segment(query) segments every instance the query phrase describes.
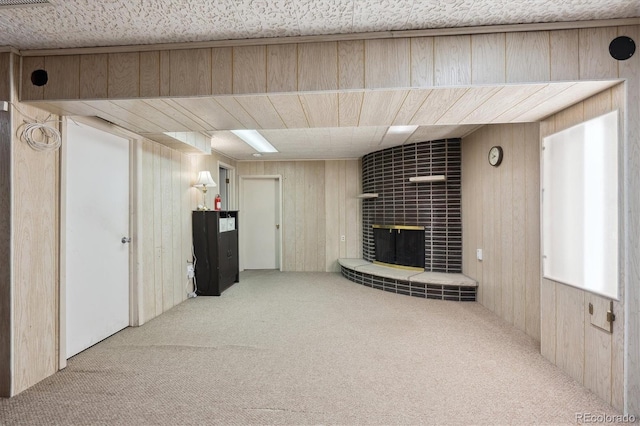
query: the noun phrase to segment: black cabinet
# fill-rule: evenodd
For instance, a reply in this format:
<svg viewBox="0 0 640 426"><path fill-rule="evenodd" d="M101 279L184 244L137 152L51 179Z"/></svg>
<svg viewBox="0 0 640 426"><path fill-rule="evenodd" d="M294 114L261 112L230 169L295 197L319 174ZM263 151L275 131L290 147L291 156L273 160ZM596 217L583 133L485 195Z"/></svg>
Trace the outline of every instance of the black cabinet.
<svg viewBox="0 0 640 426"><path fill-rule="evenodd" d="M239 281L238 240L238 211L213 211L192 211L193 244L195 261L195 276L198 295L218 296L227 288Z"/></svg>

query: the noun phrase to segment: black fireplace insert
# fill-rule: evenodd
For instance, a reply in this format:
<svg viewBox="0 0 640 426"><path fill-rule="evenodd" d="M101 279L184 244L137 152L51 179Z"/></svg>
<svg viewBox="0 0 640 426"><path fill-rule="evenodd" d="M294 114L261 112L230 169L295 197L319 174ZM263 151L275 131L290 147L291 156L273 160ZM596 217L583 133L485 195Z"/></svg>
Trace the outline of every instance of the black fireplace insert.
<svg viewBox="0 0 640 426"><path fill-rule="evenodd" d="M375 252L375 260L380 263L399 266L412 267L418 269L424 269L425 263L425 246L424 227L418 226L390 225L373 225Z"/></svg>

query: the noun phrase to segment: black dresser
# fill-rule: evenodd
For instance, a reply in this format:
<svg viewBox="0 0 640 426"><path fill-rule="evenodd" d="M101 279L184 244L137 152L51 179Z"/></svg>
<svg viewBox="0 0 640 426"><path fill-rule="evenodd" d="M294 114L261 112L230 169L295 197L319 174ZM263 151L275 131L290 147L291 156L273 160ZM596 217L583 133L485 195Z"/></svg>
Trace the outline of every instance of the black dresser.
<svg viewBox="0 0 640 426"><path fill-rule="evenodd" d="M198 295L219 296L227 288L239 281L238 238L238 211L215 211L192 211L193 244L195 260L195 276Z"/></svg>

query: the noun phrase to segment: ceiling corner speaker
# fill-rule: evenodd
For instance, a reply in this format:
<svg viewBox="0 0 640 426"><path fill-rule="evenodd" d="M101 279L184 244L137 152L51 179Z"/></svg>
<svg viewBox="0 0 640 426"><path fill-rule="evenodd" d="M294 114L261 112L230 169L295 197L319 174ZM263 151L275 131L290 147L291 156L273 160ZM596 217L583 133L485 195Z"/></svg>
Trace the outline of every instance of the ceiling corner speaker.
<svg viewBox="0 0 640 426"><path fill-rule="evenodd" d="M46 70L39 69L34 71L31 74L31 81L34 86L36 86L40 87L46 85L48 81L48 74Z"/></svg>
<svg viewBox="0 0 640 426"><path fill-rule="evenodd" d="M625 36L619 36L612 40L609 46L609 52L612 57L617 60L621 61L626 60L632 57L636 49L636 45L633 39L629 37Z"/></svg>

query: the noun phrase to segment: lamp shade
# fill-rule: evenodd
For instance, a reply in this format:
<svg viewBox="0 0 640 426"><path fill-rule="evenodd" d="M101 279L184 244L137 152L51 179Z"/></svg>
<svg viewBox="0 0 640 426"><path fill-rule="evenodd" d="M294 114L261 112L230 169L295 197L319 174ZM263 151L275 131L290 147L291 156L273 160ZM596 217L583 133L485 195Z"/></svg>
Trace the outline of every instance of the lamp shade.
<svg viewBox="0 0 640 426"><path fill-rule="evenodd" d="M211 175L209 171L200 171L197 178L196 183L192 186L197 187L204 187L202 188L211 187L215 187L217 186L215 182L213 180Z"/></svg>

